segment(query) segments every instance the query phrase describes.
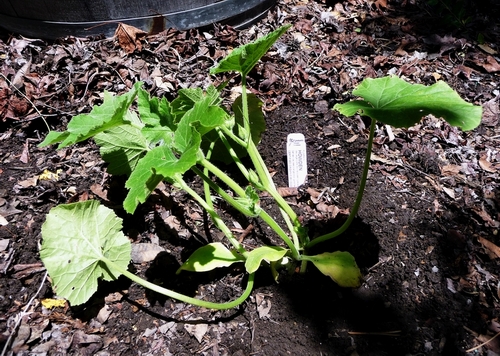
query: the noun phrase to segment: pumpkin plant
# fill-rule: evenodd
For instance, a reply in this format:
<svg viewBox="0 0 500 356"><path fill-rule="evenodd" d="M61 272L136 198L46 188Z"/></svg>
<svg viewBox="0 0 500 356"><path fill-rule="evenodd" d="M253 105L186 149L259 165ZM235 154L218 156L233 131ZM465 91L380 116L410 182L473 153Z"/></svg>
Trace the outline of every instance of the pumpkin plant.
<svg viewBox="0 0 500 356"><path fill-rule="evenodd" d="M481 108L465 102L443 81L430 86L412 85L396 77L365 79L353 93L361 99L334 106L343 115L361 114L372 118L365 163L357 198L346 222L337 230L311 240L296 213L278 191L257 147L265 125L260 99L247 91L246 79L250 71L275 42L290 26L284 26L267 35L235 49L209 73L235 72L240 74L242 92L230 109L221 104L220 89L212 86L205 89L180 89L175 100L151 97L139 81L125 94L115 96L105 92L102 105L94 107L91 112L73 117L64 132L51 131L39 146L57 144L61 148L94 138L110 174L127 175L126 186L128 193L123 203L124 210L131 215L144 202L160 182L164 181L185 192L208 213L213 223L225 236L225 241L210 243L196 250L179 268L178 273L201 272L242 263L248 275L246 288L240 297L230 302L216 303L193 298L148 282L127 270L131 256L131 241L121 232L122 222L113 211L93 201L59 205L50 211L42 228L41 258L51 278L55 292L73 305L85 303L97 289L98 279L113 280L122 275L143 286L170 297L198 306L215 309L233 308L243 302L251 294L255 272L265 263L273 269L278 264L298 265L304 271L308 261L342 287L359 287L362 277L353 257L348 251L334 251L311 255L310 248L318 243L334 238L347 229L357 213L366 183L372 144L377 121L399 127L409 127L428 114L434 114L465 130L474 129L480 122ZM276 246L261 246L249 251L240 243L220 215L213 198L215 194L250 219L258 219L272 229L283 243ZM280 225L258 202L262 192L271 197L282 212L284 226ZM233 161L246 181L243 187L219 167L221 162ZM189 170L200 177L204 185L203 192L194 190L184 176ZM246 154L252 163L251 169L240 160Z"/></svg>

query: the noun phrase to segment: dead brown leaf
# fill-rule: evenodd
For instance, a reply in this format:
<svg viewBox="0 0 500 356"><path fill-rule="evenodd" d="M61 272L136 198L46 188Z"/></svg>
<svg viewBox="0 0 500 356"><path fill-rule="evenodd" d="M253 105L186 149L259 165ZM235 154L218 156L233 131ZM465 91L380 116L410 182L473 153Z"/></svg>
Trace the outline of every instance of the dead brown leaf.
<svg viewBox="0 0 500 356"><path fill-rule="evenodd" d="M493 243L486 239L482 237L478 236L478 240L481 244L484 247L491 252L498 258L500 258L500 247L499 247Z"/></svg>
<svg viewBox="0 0 500 356"><path fill-rule="evenodd" d="M471 68L461 64L453 68L453 74L456 76L460 74L466 75L464 76L469 80L471 75L474 70Z"/></svg>
<svg viewBox="0 0 500 356"><path fill-rule="evenodd" d="M25 143L23 146L23 150L21 155L19 159L21 162L27 164L29 161L29 143L27 139Z"/></svg>
<svg viewBox="0 0 500 356"><path fill-rule="evenodd" d="M376 0L375 3L374 3L378 10L380 10L381 6L383 8L387 8L387 0Z"/></svg>
<svg viewBox="0 0 500 356"><path fill-rule="evenodd" d="M488 55L485 62L480 60L475 63L482 67L489 73L499 72L500 70L500 64L496 61L494 57Z"/></svg>
<svg viewBox="0 0 500 356"><path fill-rule="evenodd" d="M487 126L494 127L498 125L500 116L500 112L498 102L498 97L488 101L482 105L483 107L483 116L481 122L483 125Z"/></svg>
<svg viewBox="0 0 500 356"><path fill-rule="evenodd" d="M141 39L147 35L145 31L129 25L123 23L119 23L117 28L115 32L115 36L118 40L120 47L128 54L133 53L136 49L141 52L142 46Z"/></svg>
<svg viewBox="0 0 500 356"><path fill-rule="evenodd" d="M486 157L487 156L481 156L479 160L479 164L482 169L490 173L495 173L496 171L495 167L492 166L491 162L488 161Z"/></svg>
<svg viewBox="0 0 500 356"><path fill-rule="evenodd" d="M93 193L102 199L107 201L108 199L107 194L107 190L104 190L102 186L100 184L94 183L90 188L91 192Z"/></svg>
<svg viewBox="0 0 500 356"><path fill-rule="evenodd" d="M306 191L310 196L311 200L314 204L318 204L319 203L319 199L321 194L321 191L319 191L313 188L309 187L308 187Z"/></svg>
<svg viewBox="0 0 500 356"><path fill-rule="evenodd" d="M480 44L477 46L485 52L492 55L497 54L497 51L492 48L486 44Z"/></svg>
<svg viewBox="0 0 500 356"><path fill-rule="evenodd" d="M279 194L283 197L297 196L298 194L298 188L296 187L278 187L277 189Z"/></svg>
<svg viewBox="0 0 500 356"><path fill-rule="evenodd" d="M459 174L461 170L461 166L457 165L449 164L451 165L446 165L441 168L441 174L444 176L455 176Z"/></svg>
<svg viewBox="0 0 500 356"><path fill-rule="evenodd" d="M484 207L480 207L482 208L474 208L473 211L479 215L483 220L486 223L490 226L493 227L498 227L500 226L500 222L497 221L492 218L484 209Z"/></svg>
<svg viewBox="0 0 500 356"><path fill-rule="evenodd" d="M24 78L29 72L29 71L31 64L31 60L25 63L17 72L12 81L12 85L17 89L21 89L24 84Z"/></svg>

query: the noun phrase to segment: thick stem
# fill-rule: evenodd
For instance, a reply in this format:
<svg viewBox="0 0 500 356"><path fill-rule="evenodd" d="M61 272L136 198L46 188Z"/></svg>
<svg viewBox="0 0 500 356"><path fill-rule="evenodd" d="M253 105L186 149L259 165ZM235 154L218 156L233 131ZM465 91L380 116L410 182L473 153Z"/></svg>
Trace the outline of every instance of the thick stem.
<svg viewBox="0 0 500 356"><path fill-rule="evenodd" d="M204 182L204 188L205 200L212 210L216 211L215 210L211 197L209 184L205 181ZM205 160L209 160L212 154L213 149L215 145L215 141L211 143L209 148ZM204 167L204 174L208 176L208 169Z"/></svg>
<svg viewBox="0 0 500 356"><path fill-rule="evenodd" d="M242 113L244 125L244 128L246 132L247 136L246 141L247 139L247 144L252 141L252 137L251 132L249 114L248 107L248 103L246 91L246 77L242 75L242 95L241 93L242 101Z"/></svg>
<svg viewBox="0 0 500 356"><path fill-rule="evenodd" d="M350 225L356 216L360 206L365 188L369 170L372 148L376 125L376 120L372 119L371 123L369 136L363 171L357 195L355 202L347 219L342 226L338 229L330 233L321 236L311 241L306 245L306 250L312 247L318 243L323 242L330 239L335 237L343 233Z"/></svg>
<svg viewBox="0 0 500 356"><path fill-rule="evenodd" d="M278 192L266 166L252 139L250 124L246 91L246 78L242 76L242 111L244 126L246 133L246 148L258 175L264 189L271 195L278 205L292 237L297 250L300 249L301 245L296 231L301 225L296 214L290 206ZM301 243L305 244L306 240Z"/></svg>
<svg viewBox="0 0 500 356"><path fill-rule="evenodd" d="M248 171L241 161L238 156L234 150L231 146L223 132L219 129L217 129L217 132L221 141L224 145L228 151L233 160L240 170L246 179L250 181L250 176Z"/></svg>
<svg viewBox="0 0 500 356"><path fill-rule="evenodd" d="M223 303L217 303L205 301L184 295L171 290L167 289L145 280L142 278L130 272L126 269L121 267L107 258L100 258L104 263L134 282L146 288L171 298L173 298L193 305L210 309L228 309L236 307L246 300L252 291L254 282L254 274L249 275L246 288L243 294L238 298L232 301Z"/></svg>
<svg viewBox="0 0 500 356"><path fill-rule="evenodd" d="M269 214L263 210L261 210L258 216L262 219L270 226L272 230L278 234L290 249L292 254L292 258L299 260L300 256L298 250L288 236L283 230ZM216 183L212 182L208 176L195 167L192 167L192 170L203 179L204 183L212 189L231 205L247 216L251 216L252 215L244 211L236 200L228 194L219 186ZM233 181L231 179L208 161L202 161L202 164L210 163L204 169L208 169L219 178L223 178L218 173L225 177L226 180ZM235 184L228 185L232 188L239 186L238 190L232 189L242 198L246 197L245 191L236 183L232 182ZM212 167L216 170L212 171Z"/></svg>
<svg viewBox="0 0 500 356"><path fill-rule="evenodd" d="M248 152L258 175L264 188L272 197L278 205L292 236L296 248L299 249L300 245L297 233L296 234L295 228L300 226L298 218L295 212L285 200L278 192L261 156L252 140L250 140L248 144Z"/></svg>
<svg viewBox="0 0 500 356"><path fill-rule="evenodd" d="M225 173L216 166L206 159L201 159L203 160L199 160L199 165L200 164L211 172L238 195L244 197L245 195L245 190Z"/></svg>

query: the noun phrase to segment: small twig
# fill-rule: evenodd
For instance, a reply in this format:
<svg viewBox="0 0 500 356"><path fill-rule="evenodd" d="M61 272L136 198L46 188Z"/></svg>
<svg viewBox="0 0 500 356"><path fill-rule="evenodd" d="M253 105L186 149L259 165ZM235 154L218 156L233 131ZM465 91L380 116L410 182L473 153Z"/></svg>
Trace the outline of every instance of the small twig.
<svg viewBox="0 0 500 356"><path fill-rule="evenodd" d="M248 226L242 233L239 237L238 241L241 243L242 243L245 238L253 231L254 227L252 224L249 224Z"/></svg>
<svg viewBox="0 0 500 356"><path fill-rule="evenodd" d="M401 332L401 330L393 330L395 331L377 332L363 332L349 331L348 334L351 335L368 335L385 336L398 337Z"/></svg>
<svg viewBox="0 0 500 356"><path fill-rule="evenodd" d="M0 356L4 356L6 353L11 342L13 338L16 334L19 326L24 316L27 315L27 311L30 307L33 302L40 292L47 278L48 274L47 270L43 277L39 287L37 291L32 297L26 305L24 309L20 314L5 344L1 354L0 355Z"/></svg>
<svg viewBox="0 0 500 356"><path fill-rule="evenodd" d="M493 336L493 337L477 346L466 350L467 353L472 352L478 349L494 340L494 339L500 335L500 332L499 332Z"/></svg>

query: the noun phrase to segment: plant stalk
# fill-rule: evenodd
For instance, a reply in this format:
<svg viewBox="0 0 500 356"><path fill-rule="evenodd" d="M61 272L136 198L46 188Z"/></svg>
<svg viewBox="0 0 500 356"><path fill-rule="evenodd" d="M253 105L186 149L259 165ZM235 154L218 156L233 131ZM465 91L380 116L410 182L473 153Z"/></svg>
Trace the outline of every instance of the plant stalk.
<svg viewBox="0 0 500 356"><path fill-rule="evenodd" d="M209 204L197 193L192 189L187 184L180 175L176 175L173 179L179 184L181 188L193 197L208 213L212 219L215 225L222 231L229 241L234 247L245 259L248 255L248 253L245 249L242 244L238 242L229 228L215 210L211 208Z"/></svg>
<svg viewBox="0 0 500 356"><path fill-rule="evenodd" d="M356 216L360 206L364 192L367 180L370 164L373 142L376 126L376 119L371 119L370 131L368 141L363 171L358 191L355 202L347 219L342 226L338 229L330 233L326 234L314 239L308 243L304 248L308 249L319 243L331 239L343 233L350 225Z"/></svg>
<svg viewBox="0 0 500 356"><path fill-rule="evenodd" d="M283 230L269 214L265 211L262 208L258 216L262 219L270 226L272 230L278 234L290 249L294 259L299 260L300 258L300 254L298 250L294 244ZM207 185L223 198L227 202L239 211L248 216L252 216L247 212L241 208L240 204L235 199L225 192L222 188L212 181L211 181L209 177L196 167L192 167L193 172L200 176L203 180L206 185ZM236 191L235 191L240 197L245 198L246 196L245 191L240 187L242 195L240 194ZM216 174L217 178L222 178L220 177ZM219 171L217 167L213 166ZM235 185L240 186L234 182ZM230 180L232 179L226 176Z"/></svg>
<svg viewBox="0 0 500 356"><path fill-rule="evenodd" d="M173 298L181 301L187 303L201 307L220 310L233 308L239 305L247 299L253 288L255 274L249 274L246 288L243 294L233 301L222 303L218 303L205 301L184 295L157 285L146 280L130 272L126 269L121 267L112 261L104 257L101 257L101 261L126 277L138 284L146 288L171 298Z"/></svg>

